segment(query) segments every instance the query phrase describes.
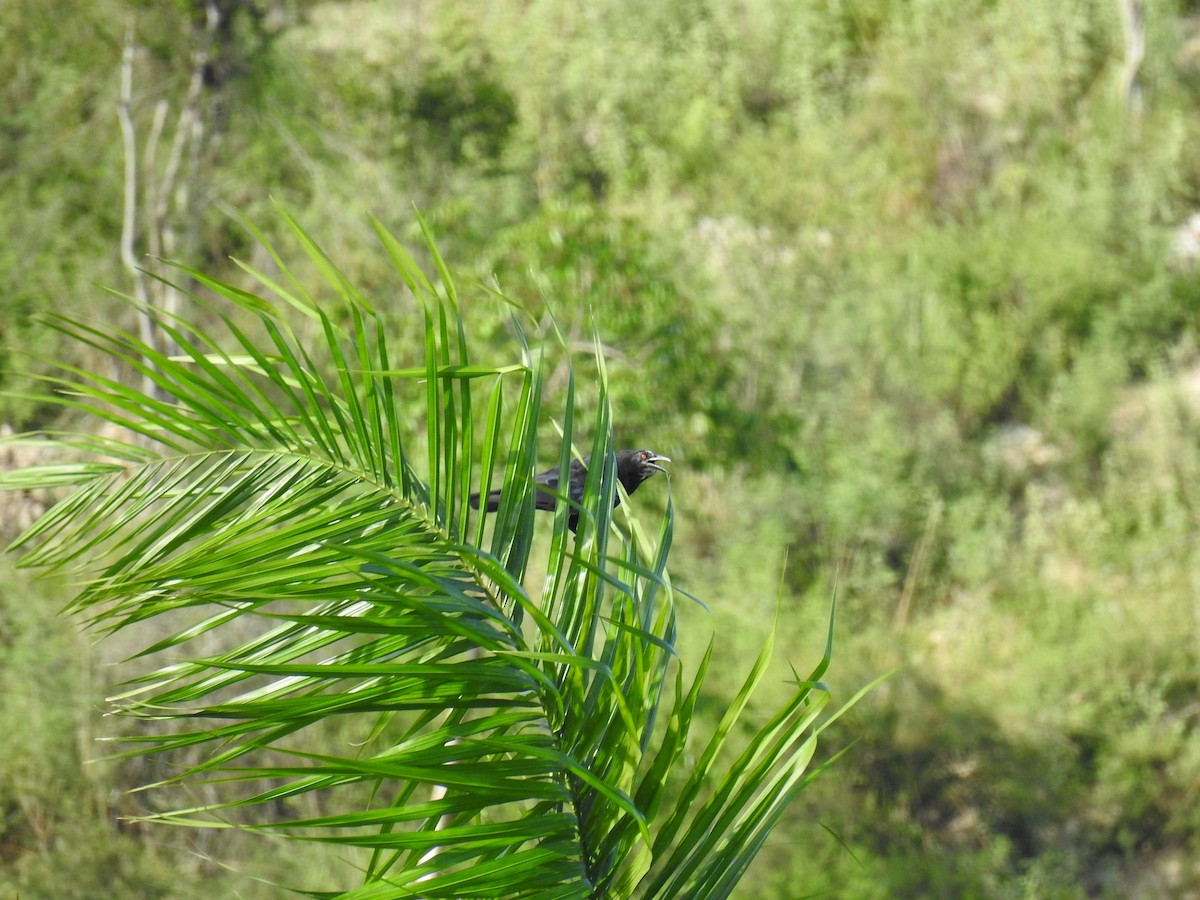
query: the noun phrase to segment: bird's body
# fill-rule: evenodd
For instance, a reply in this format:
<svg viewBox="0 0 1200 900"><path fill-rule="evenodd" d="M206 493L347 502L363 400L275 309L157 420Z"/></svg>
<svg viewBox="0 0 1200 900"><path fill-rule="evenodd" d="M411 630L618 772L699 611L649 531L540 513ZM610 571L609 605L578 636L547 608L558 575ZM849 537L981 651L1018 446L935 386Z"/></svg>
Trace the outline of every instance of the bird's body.
<svg viewBox="0 0 1200 900"><path fill-rule="evenodd" d="M620 450L616 454L616 474L626 493L632 495L643 482L657 472L667 472L658 462L670 462L669 458L647 450L630 450ZM566 496L571 504L568 511L568 526L572 532L576 532L579 515L578 507L582 502L590 456L581 460L573 459L570 464ZM553 467L535 476L535 510L555 510L560 489L560 467ZM502 491L495 490L487 495L485 508L489 511L498 510ZM469 499L471 507L478 509L480 505L480 494L472 494ZM620 497L618 493L614 498L614 507L620 503Z"/></svg>

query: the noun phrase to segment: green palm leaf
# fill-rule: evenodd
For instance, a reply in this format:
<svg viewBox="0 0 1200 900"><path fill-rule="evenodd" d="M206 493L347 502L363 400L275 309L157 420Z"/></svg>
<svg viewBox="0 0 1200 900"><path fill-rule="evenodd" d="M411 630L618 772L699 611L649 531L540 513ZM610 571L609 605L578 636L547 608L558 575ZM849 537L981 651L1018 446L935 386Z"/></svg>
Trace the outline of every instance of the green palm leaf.
<svg viewBox="0 0 1200 900"><path fill-rule="evenodd" d="M769 660L769 646L693 766L683 766L711 649L688 686L675 656L675 592L666 568L674 529L671 505L652 539L612 496L618 491L602 355L598 413L589 427L591 459L577 536L567 530L567 500L559 503L540 597L524 590L533 545L532 484L542 397L541 371L527 350L521 362L489 367L471 360L453 281L422 221L437 284L379 223L373 226L401 281L423 307L416 355L390 343L394 327L291 218L284 221L325 287L306 287L265 239L279 279L240 266L261 294L185 269L203 290L192 319L149 310L175 350L163 355L128 333L59 316L53 325L154 384L149 396L115 378L69 369L51 381L61 401L123 428L129 439L76 437L54 442L83 458L0 476L0 488L71 487L71 491L14 544L26 566L69 572L78 587L72 607L104 629L156 622L139 655L154 661L113 699L123 713L148 723L129 738L133 753L168 752L178 766L169 782L218 784L220 801L154 815L179 825L242 826L345 846L361 854L362 885L342 897L727 897L792 796L805 785L827 695L819 681L829 657L729 764L725 746ZM317 795L332 812L253 819L248 814ZM488 492L502 464L500 509L471 518L466 499L473 486ZM560 466L571 462L576 425L573 378L561 414ZM321 730L335 721L357 737L346 753Z"/></svg>

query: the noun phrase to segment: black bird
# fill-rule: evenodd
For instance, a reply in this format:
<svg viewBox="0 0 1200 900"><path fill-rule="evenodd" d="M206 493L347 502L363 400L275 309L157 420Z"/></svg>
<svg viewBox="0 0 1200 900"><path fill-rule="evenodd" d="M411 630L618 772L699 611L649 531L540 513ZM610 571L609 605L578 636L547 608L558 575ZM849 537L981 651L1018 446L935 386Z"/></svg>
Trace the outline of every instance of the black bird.
<svg viewBox="0 0 1200 900"><path fill-rule="evenodd" d="M642 483L657 472L666 472L659 462L670 462L669 458L646 449L627 449L616 452L616 475L628 495L632 495ZM578 506L582 501L590 457L586 457L582 460L572 459L569 469L569 488L567 496L574 505L568 509L568 527L574 533L577 529L579 514ZM560 467L554 467L535 476L535 484L542 488L535 491L535 510L555 510L560 480ZM494 490L486 497L486 509L493 512L499 508L501 490ZM472 508L479 509L480 495L476 492L468 498ZM620 494L614 494L614 507L620 503Z"/></svg>

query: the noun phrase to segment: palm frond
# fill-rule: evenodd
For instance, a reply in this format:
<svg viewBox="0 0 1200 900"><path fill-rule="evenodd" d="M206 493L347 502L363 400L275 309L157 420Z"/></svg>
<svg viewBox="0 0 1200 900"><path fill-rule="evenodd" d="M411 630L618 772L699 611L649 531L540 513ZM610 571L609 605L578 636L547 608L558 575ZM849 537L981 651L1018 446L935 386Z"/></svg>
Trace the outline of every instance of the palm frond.
<svg viewBox="0 0 1200 900"><path fill-rule="evenodd" d="M721 772L726 745L770 659L767 646L717 729L686 773L682 769L712 648L688 685L675 655L677 598L666 567L674 530L671 503L656 534L648 536L624 502L614 511L618 483L602 353L588 474L575 537L568 532L568 499L559 502L540 597L524 588L533 546L532 482L543 399L541 363L525 348L520 361L491 367L472 361L451 275L421 221L436 282L380 223L371 223L401 282L420 303L419 354L392 342L393 325L286 213L287 229L336 300L323 304L254 228L281 273L276 279L239 264L260 293L184 268L206 294L192 298L210 324L147 309L174 349L169 355L120 330L56 316L52 325L149 380L151 396L116 379L69 368L51 381L61 401L126 430L128 440L73 438L69 449L81 458L0 476L0 488L71 487L72 491L16 542L25 566L68 572L78 584L73 609L110 631L158 621L138 656L154 662L112 698L121 711L146 725L129 737L131 753L168 752L178 768L168 781L215 786L221 799L150 816L180 825L241 825L358 849L364 884L343 897L727 897L788 801L805 783L828 694L818 682L829 657ZM560 466L577 454L574 377L561 412ZM329 812L275 816L265 824L246 815L319 795ZM499 509L471 520L468 493L489 490L503 463ZM321 728L342 721L357 738L340 754Z"/></svg>

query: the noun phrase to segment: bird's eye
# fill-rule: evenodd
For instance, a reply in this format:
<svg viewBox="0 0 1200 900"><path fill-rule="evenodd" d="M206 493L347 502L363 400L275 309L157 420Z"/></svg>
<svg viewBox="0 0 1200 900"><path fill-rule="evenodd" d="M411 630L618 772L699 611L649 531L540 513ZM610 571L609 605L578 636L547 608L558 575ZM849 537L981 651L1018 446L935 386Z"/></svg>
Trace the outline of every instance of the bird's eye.
<svg viewBox="0 0 1200 900"><path fill-rule="evenodd" d="M644 461L648 459L650 455L646 452L642 452L640 455L642 460Z"/></svg>

